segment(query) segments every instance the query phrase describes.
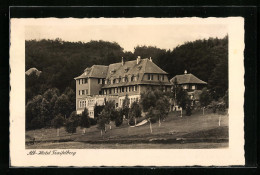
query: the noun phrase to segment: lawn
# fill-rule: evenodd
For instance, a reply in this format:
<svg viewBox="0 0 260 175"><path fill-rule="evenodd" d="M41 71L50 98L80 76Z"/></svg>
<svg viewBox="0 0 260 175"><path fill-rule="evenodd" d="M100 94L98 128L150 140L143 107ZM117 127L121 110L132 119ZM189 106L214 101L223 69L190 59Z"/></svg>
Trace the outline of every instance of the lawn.
<svg viewBox="0 0 260 175"><path fill-rule="evenodd" d="M112 129L110 130L108 125L108 131L101 136L100 132L95 125L87 129L85 135L82 135L82 130L77 127L77 132L71 135L67 133L64 128L60 128L60 137L57 137L56 133L56 129L42 129L29 131L25 132L27 136L34 137L36 142L34 145L27 145L26 148L67 148L85 148L187 148L201 148L228 147L228 115L222 115L207 112L203 116L201 111L196 111L190 116L178 117L180 113L173 112L169 114L165 121L164 120L159 128L158 123L152 124L152 132L151 134L149 124L137 127L129 127L126 120L121 127L115 127L115 125L111 124ZM220 127L219 124L219 119L221 116Z"/></svg>

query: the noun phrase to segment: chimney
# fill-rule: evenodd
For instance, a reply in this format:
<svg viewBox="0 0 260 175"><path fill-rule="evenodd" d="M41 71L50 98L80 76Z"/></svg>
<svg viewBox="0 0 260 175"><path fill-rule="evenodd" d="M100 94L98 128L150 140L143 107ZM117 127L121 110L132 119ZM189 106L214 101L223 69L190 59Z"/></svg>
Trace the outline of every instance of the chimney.
<svg viewBox="0 0 260 175"><path fill-rule="evenodd" d="M137 58L137 64L139 64L141 60L141 57L139 55Z"/></svg>
<svg viewBox="0 0 260 175"><path fill-rule="evenodd" d="M124 64L124 60L122 56L122 67Z"/></svg>
<svg viewBox="0 0 260 175"><path fill-rule="evenodd" d="M185 69L184 74L187 74L187 70L186 71Z"/></svg>
<svg viewBox="0 0 260 175"><path fill-rule="evenodd" d="M152 58L150 56L150 60L152 63Z"/></svg>

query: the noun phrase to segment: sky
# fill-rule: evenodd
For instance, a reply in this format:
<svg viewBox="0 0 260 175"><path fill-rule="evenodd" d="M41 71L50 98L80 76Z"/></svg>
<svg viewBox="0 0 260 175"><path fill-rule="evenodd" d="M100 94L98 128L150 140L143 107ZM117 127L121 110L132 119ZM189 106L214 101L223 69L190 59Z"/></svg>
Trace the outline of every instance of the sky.
<svg viewBox="0 0 260 175"><path fill-rule="evenodd" d="M211 24L203 23L168 23L148 22L150 23L140 22L127 22L123 23L109 22L104 23L94 22L87 22L85 25L83 21L80 23L66 23L66 21L60 21L55 23L37 23L26 26L25 35L25 40L37 39L35 40L44 39L53 39L60 38L65 41L71 41L75 42L79 41L84 42L88 42L92 40L101 40L113 42L117 42L125 51L134 51L134 47L138 45L155 46L162 49L171 50L177 46L189 41L194 41L198 39L207 39L210 37L214 37L222 38L227 35L228 31L226 24L210 23Z"/></svg>

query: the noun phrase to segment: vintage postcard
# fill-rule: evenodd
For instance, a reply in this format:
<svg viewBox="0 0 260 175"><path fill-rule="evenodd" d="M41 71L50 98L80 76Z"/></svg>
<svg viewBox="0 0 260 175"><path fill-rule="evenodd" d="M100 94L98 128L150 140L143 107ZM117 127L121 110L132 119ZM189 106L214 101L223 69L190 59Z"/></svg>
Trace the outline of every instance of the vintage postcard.
<svg viewBox="0 0 260 175"><path fill-rule="evenodd" d="M214 18L194 18L86 18L82 19L70 18L46 18L10 19L10 140L10 163L12 167L69 166L81 167L104 166L215 166L244 165L244 65L244 19L240 17Z"/></svg>

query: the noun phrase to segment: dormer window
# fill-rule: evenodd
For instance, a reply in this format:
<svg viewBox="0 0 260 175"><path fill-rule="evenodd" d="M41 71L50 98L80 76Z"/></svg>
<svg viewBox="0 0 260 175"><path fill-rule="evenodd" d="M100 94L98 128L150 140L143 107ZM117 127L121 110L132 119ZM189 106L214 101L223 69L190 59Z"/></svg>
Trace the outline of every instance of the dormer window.
<svg viewBox="0 0 260 175"><path fill-rule="evenodd" d="M161 80L164 81L164 75L161 75Z"/></svg>
<svg viewBox="0 0 260 175"><path fill-rule="evenodd" d="M153 80L153 74L148 74L148 80Z"/></svg>
<svg viewBox="0 0 260 175"><path fill-rule="evenodd" d="M128 66L126 69L125 67L125 73L128 72L129 68Z"/></svg>
<svg viewBox="0 0 260 175"><path fill-rule="evenodd" d="M135 76L132 76L131 79L131 81L135 81Z"/></svg>
<svg viewBox="0 0 260 175"><path fill-rule="evenodd" d="M117 71L114 69L109 72L112 74L113 74Z"/></svg>

